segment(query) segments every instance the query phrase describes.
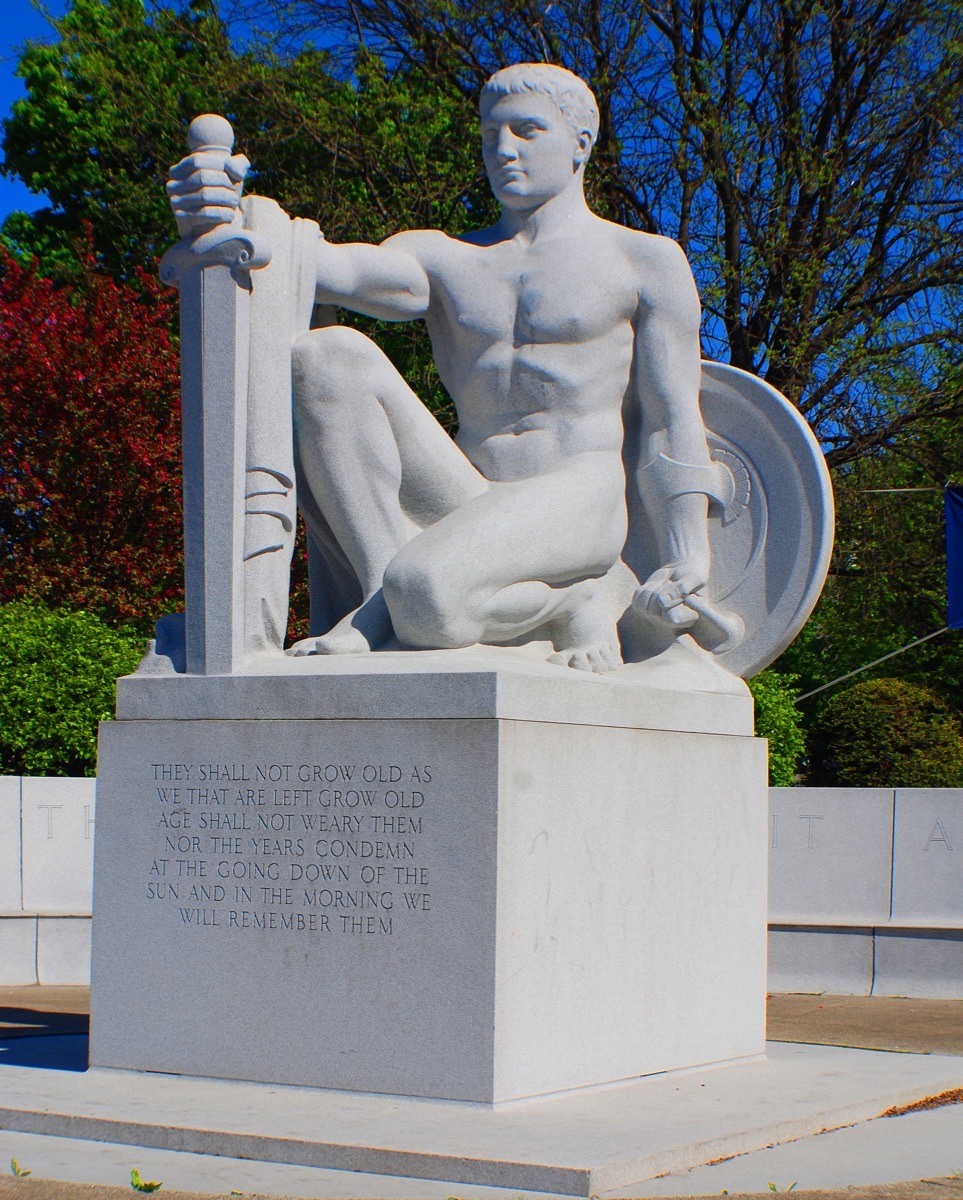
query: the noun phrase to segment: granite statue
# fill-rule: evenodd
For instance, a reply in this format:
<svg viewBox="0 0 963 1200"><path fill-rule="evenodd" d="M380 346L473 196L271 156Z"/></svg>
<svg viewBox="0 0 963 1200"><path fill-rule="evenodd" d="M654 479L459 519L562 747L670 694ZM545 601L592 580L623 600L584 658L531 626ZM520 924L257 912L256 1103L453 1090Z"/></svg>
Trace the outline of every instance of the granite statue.
<svg viewBox="0 0 963 1200"><path fill-rule="evenodd" d="M198 117L168 187L182 240L163 257L161 276L181 290L186 614L165 619L138 673L118 681L117 719L102 724L98 774L91 1060L94 1066L477 1104L540 1100L671 1071L758 1059L765 1049L767 779L765 742L753 736L753 701L742 678L777 653L808 613L825 572L831 502L822 454L798 413L768 385L730 367L699 361L699 298L683 254L671 241L603 222L586 207L582 181L599 119L589 88L559 67L524 64L496 73L481 95L483 157L502 213L493 227L457 238L432 230L402 232L378 246L333 244L268 198L242 194L247 167L222 116ZM427 325L438 370L458 409L459 435L452 441L370 338L337 323L338 308ZM312 631L285 653L290 568L299 508L308 530ZM199 983L235 1036L212 1035L207 1022L170 1022L167 997ZM136 979L126 965L145 943L157 949Z"/></svg>
<svg viewBox="0 0 963 1200"><path fill-rule="evenodd" d="M236 386L219 410L247 408L243 429L233 429L235 470L245 481L235 500L235 583L236 669L251 653L281 650L295 498L310 533L313 632L286 651L293 656L468 648L480 645L525 646L560 666L620 675L644 663L648 682L724 689L718 664L743 675L766 664L798 630L819 594L831 539L831 493L819 450L800 417L774 390L739 371L700 361L700 303L685 255L672 240L618 226L591 213L584 196L584 174L598 130L596 99L582 80L556 65L521 64L496 72L480 94L482 156L501 214L494 226L456 238L435 230L402 231L379 245L329 243L312 222L291 222L272 201L241 197L248 160L231 153L230 128L222 118L202 117L192 125L191 153L172 169L168 190L183 240L165 259L165 277L180 284L187 323L211 329L226 310L200 287L185 305L185 283L214 262L229 274L245 319L227 318L228 363L212 370L217 348L190 348L202 377L232 375ZM372 339L333 320L338 307L386 320L425 320L440 377L454 401L460 429L452 441ZM209 482L195 488L211 508ZM208 625L225 617L215 603Z"/></svg>

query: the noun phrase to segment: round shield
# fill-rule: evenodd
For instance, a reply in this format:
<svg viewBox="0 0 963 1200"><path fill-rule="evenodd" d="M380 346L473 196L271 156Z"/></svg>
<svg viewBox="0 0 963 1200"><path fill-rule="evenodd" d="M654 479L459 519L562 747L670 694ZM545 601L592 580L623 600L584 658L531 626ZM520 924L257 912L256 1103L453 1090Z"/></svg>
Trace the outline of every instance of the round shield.
<svg viewBox="0 0 963 1200"><path fill-rule="evenodd" d="M714 652L719 663L737 675L750 678L774 660L799 632L817 601L827 574L833 539L834 515L831 482L822 452L806 421L792 404L769 384L735 367L703 361L700 400L711 456L726 465L733 475L736 492L723 513L715 503L710 508L711 576L706 590L712 605L724 615L736 614L746 626L742 640L724 639ZM633 505L630 501L630 529L635 522L634 553L627 559L641 581L658 566L652 534L645 520L633 522ZM697 627L692 631L697 640L702 640Z"/></svg>
<svg viewBox="0 0 963 1200"><path fill-rule="evenodd" d="M730 466L736 481L736 499L724 514L710 518L712 569L709 589L714 605L737 613L746 625L745 639L717 655L721 665L746 678L763 669L787 647L802 627L818 599L828 571L834 531L834 509L830 477L822 451L805 419L785 397L764 381L729 365L703 362L700 400L712 457Z"/></svg>

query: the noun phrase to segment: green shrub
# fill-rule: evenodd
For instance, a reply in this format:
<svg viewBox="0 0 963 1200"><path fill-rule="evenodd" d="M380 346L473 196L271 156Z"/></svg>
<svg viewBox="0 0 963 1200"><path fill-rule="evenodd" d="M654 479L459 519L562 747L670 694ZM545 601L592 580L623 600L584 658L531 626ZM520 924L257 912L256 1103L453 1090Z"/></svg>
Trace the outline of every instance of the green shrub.
<svg viewBox="0 0 963 1200"><path fill-rule="evenodd" d="M143 639L131 633L114 631L90 613L49 609L34 601L17 601L0 606L0 771L6 774L47 775L95 775L97 722L113 716L115 679L134 670L143 650Z"/></svg>
<svg viewBox="0 0 963 1200"><path fill-rule="evenodd" d="M837 694L822 711L810 734L810 782L827 786L884 787L963 787L963 733L958 717L946 703L930 690L896 679L873 679L856 684Z"/></svg>
<svg viewBox="0 0 963 1200"><path fill-rule="evenodd" d="M807 743L801 723L801 715L795 705L795 675L782 674L768 669L747 681L755 703L755 721L756 735L769 739L769 786L793 786L796 781L796 772Z"/></svg>

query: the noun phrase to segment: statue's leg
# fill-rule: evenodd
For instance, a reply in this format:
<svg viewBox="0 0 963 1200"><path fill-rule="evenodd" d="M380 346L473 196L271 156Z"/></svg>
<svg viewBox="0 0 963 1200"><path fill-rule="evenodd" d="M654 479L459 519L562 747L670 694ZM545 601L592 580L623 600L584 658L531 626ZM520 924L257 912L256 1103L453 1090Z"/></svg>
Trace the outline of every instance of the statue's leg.
<svg viewBox="0 0 963 1200"><path fill-rule="evenodd" d="M293 650L299 653L360 653L384 642L392 630L381 592L385 571L397 552L423 528L489 488L488 483L467 460L378 347L361 333L345 327L331 327L306 333L296 341L293 353L294 419L303 509L309 528L320 540L333 538L354 573L362 595L361 606L345 618L325 637L308 639Z"/></svg>
<svg viewBox="0 0 963 1200"><path fill-rule="evenodd" d="M616 622L624 607L613 595L626 528L624 478L618 454L588 453L559 468L527 480L496 483L409 541L395 556L385 575L384 593L395 630L404 644L417 648L465 647L480 642L505 643L546 627L558 650L571 654L564 661L587 669L604 670L619 664Z"/></svg>

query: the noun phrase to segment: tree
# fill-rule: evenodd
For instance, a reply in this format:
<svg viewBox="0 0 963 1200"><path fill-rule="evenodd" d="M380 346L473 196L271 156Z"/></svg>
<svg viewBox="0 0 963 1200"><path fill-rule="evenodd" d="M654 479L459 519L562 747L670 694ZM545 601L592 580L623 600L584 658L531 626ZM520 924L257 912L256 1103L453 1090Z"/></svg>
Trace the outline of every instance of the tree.
<svg viewBox="0 0 963 1200"><path fill-rule="evenodd" d="M930 690L897 679L871 679L846 688L828 703L810 734L811 782L819 785L853 787L963 787L963 731L958 716Z"/></svg>
<svg viewBox="0 0 963 1200"><path fill-rule="evenodd" d="M487 75L507 62L543 58L582 73L600 98L601 128L591 189L600 211L633 226L677 237L693 261L706 309L705 340L709 354L764 376L801 408L817 431L832 465L843 465L880 448L898 447L914 424L962 411L957 393L943 385L945 365L963 357L963 327L957 319L963 268L963 7L951 0L745 0L723 5L701 0L646 0L628 9L609 0L578 0L543 7L520 0L450 4L445 0L292 0L281 9L290 46L311 37L345 48L344 72L358 44L463 96L475 95ZM240 4L246 16L281 23L278 6L266 0Z"/></svg>
<svg viewBox="0 0 963 1200"><path fill-rule="evenodd" d="M6 262L0 289L6 383L1 387L6 414L0 533L11 561L0 596L38 595L69 604L87 604L111 620L137 620L146 632L156 616L181 602L181 555L176 345L171 338L177 299L143 276L176 235L163 187L168 166L182 155L189 120L206 109L227 113L255 166L248 190L273 195L293 214L314 217L338 240L381 239L403 224L442 224L456 232L470 222L468 208L484 204L479 163L464 139L453 135L462 111L423 79L389 75L372 56L360 56L352 83L334 81L324 69L324 57L309 49L282 62L269 55L234 51L208 0L177 9L130 0L75 0L65 17L52 23L57 41L27 46L19 68L28 90L5 125L4 168L50 196L52 207L35 217L15 213L4 226L4 238L23 263L38 258L39 271ZM379 329L382 343L435 409L449 405L420 332L395 326ZM295 564L293 628L304 634L305 572L301 555ZM94 269L94 259L121 282L116 287ZM88 491L69 495L78 478L88 479ZM83 440L93 437L92 455L84 462ZM78 289L73 297L43 274ZM154 437L150 452L134 442Z"/></svg>
<svg viewBox="0 0 963 1200"><path fill-rule="evenodd" d="M246 191L272 196L291 214L317 220L333 241L380 240L403 227L436 226L456 233L487 220L493 207L474 142L462 133L473 122L472 105L459 95L453 97L422 74L387 70L378 58L361 50L353 57L350 81L333 78L324 55L307 46L283 58L260 42L256 48L236 51L209 0L177 8L135 0L74 0L65 17L52 23L57 41L27 46L18 69L28 90L4 125L4 169L49 195L53 206L37 215L13 214L3 226L4 241L22 260L37 256L44 274L73 282L80 277L84 229L90 229L96 259L112 274L124 280L139 268L154 270L157 257L176 237L164 190L168 167L184 154L188 121L203 110L225 113L234 123L239 146L255 164ZM432 409L453 428L453 411L435 371L426 339L420 328L349 319L377 332L380 342Z"/></svg>
<svg viewBox="0 0 963 1200"><path fill-rule="evenodd" d="M492 69L525 57L561 62L588 78L600 98L601 128L589 188L598 211L633 226L675 235L692 257L705 303L706 353L767 376L808 414L836 469L842 532L830 587L802 644L778 665L799 673L803 691L936 626L939 526L882 532L879 512L898 510L888 501L864 500L865 488L893 478L930 484L941 448L946 458L959 412L963 327L958 318L963 277L963 6L947 0L782 0L711 4L703 0L644 0L631 11L605 0L554 5L398 0L285 0L241 0L234 7L249 24L227 27L207 0L180 7L139 0L75 0L51 46L29 46L20 67L29 91L5 129L6 169L49 191L55 207L43 218L11 218L5 232L21 252L41 252L45 269L79 271L75 232L89 219L99 262L129 278L174 236L161 187L168 163L180 155L185 124L202 107L226 112L256 168L248 189L275 196L293 213L318 219L333 240L377 240L405 226L434 225L454 232L487 222L492 210L472 137L476 92ZM377 327L377 336L429 405L452 414L419 331L397 325Z"/></svg>
<svg viewBox="0 0 963 1200"><path fill-rule="evenodd" d="M292 214L317 219L335 240L379 240L407 224L438 224L458 232L467 222L466 202L480 189L480 167L473 149L458 133L463 109L422 78L388 73L370 54L357 57L351 82L335 80L325 68L325 56L308 48L282 61L268 49L235 51L210 0L175 8L132 0L74 0L65 17L52 23L57 41L27 45L18 68L28 91L4 125L4 170L49 196L53 206L35 217L17 213L3 226L8 245L22 254L39 256L45 273L69 274L77 265L73 247L81 230L89 225L97 258L114 274L125 278L138 266L150 269L176 236L164 190L168 167L184 154L188 121L203 111L223 112L234 123L240 146L256 166L247 190L273 196Z"/></svg>
<svg viewBox="0 0 963 1200"><path fill-rule="evenodd" d="M484 216L474 140L464 136L479 85L505 61L538 57L570 66L587 77L600 98L601 130L590 188L601 211L628 224L676 236L693 260L706 306L707 353L766 376L805 411L837 467L880 449L902 448L915 424L960 413L959 393L946 382L963 357L963 328L957 318L963 280L963 6L948 0L783 0L712 4L705 0L645 0L632 11L606 0L541 7L513 0L490 4L428 0L240 0L237 9L256 32L246 49L236 50L207 0L177 10L133 0L75 0L53 47L29 47L21 67L29 92L6 127L6 164L35 187L49 189L56 207L28 230L19 216L7 235L28 246L90 218L98 253L113 267L159 250L170 228L159 189L167 163L181 152L179 131L199 107L216 107L233 117L259 173L252 183L299 215L319 217L333 239L374 238L410 225L434 224L456 231ZM285 33L265 47L265 28Z"/></svg>
<svg viewBox="0 0 963 1200"><path fill-rule="evenodd" d="M4 123L4 172L18 174L33 190L48 194L53 206L33 218L19 213L5 224L4 234L13 247L41 257L47 274L77 269L73 245L87 224L92 229L95 253L114 271L126 276L137 266L151 266L172 238L163 184L167 166L183 154L185 110L190 116L219 103L233 55L221 25L206 0L179 14L162 9L149 21L142 0L74 0L64 17L51 23L60 40L27 45L17 69L28 91Z"/></svg>
<svg viewBox="0 0 963 1200"><path fill-rule="evenodd" d="M160 613L178 607L182 589L182 540L180 493L179 362L169 330L175 295L144 274L137 287L112 282L87 259L79 288L61 288L6 255L0 262L0 550L6 563L0 581L0 602L32 596L70 608L84 607L114 623L138 621L146 632Z"/></svg>
<svg viewBox="0 0 963 1200"><path fill-rule="evenodd" d="M963 430L958 422L942 421L917 430L905 439L902 455L874 455L836 472L837 535L830 575L822 597L804 631L775 665L800 677L800 692L806 693L943 628L946 621L946 564L942 485L959 480L958 467L963 460ZM898 677L932 689L963 712L963 637L953 629L873 668L874 677ZM836 688L800 702L809 720L834 696Z"/></svg>

